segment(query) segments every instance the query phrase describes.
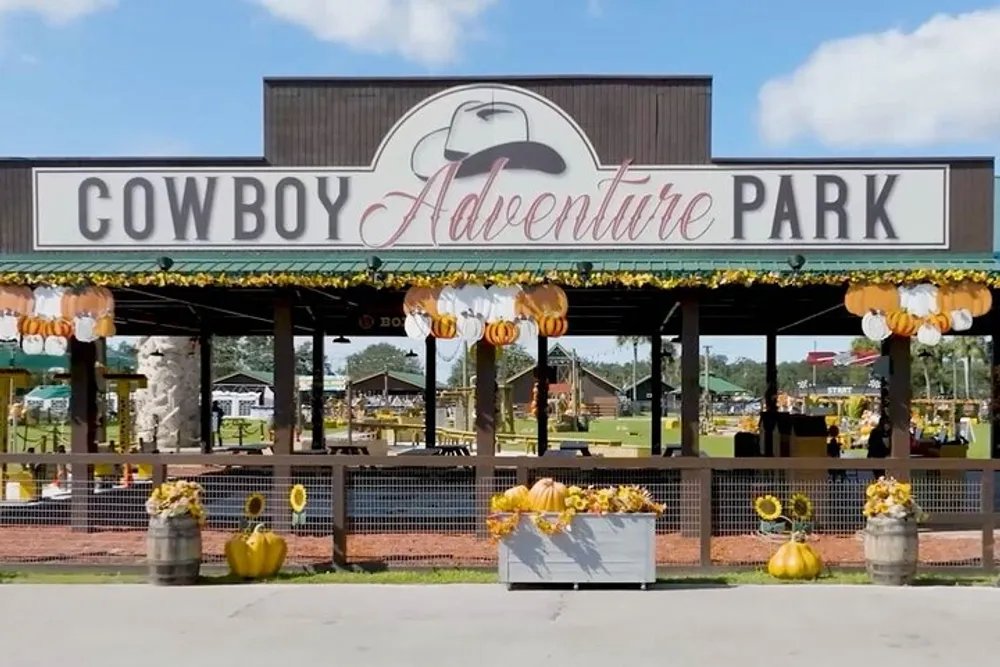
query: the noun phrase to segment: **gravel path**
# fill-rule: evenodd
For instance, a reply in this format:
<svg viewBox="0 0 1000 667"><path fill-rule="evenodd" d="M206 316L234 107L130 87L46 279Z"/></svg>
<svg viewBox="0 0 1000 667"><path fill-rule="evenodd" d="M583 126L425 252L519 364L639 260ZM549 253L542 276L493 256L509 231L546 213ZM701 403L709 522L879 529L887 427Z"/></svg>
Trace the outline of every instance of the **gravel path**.
<svg viewBox="0 0 1000 667"><path fill-rule="evenodd" d="M256 665L362 665L369 667L568 665L579 667L630 665L817 667L868 664L919 666L969 664L1000 649L1000 635L994 630L1000 590L989 588L927 588L897 589L827 586L766 586L691 590L619 591L508 591L495 585L408 586L338 585L268 585L166 589L127 585L4 585L0 594L0 639L4 665L52 667L53 661L105 667L204 664L216 667Z"/></svg>

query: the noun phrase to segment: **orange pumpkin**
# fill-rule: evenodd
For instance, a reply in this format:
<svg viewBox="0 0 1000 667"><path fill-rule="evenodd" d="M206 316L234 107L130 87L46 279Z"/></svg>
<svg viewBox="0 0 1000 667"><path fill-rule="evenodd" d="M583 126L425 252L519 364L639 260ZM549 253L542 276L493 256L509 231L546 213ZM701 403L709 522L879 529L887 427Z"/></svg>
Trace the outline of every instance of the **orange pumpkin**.
<svg viewBox="0 0 1000 667"><path fill-rule="evenodd" d="M898 288L894 285L882 284L877 285L869 285L864 294L865 296L864 301L866 308L866 312L870 310L886 313L899 309L900 301Z"/></svg>
<svg viewBox="0 0 1000 667"><path fill-rule="evenodd" d="M94 328L94 334L99 338L110 338L114 336L116 332L113 316L106 315L99 318L96 322Z"/></svg>
<svg viewBox="0 0 1000 667"><path fill-rule="evenodd" d="M34 295L30 288L23 286L0 286L0 312L6 312L18 315L26 315L33 311Z"/></svg>
<svg viewBox="0 0 1000 667"><path fill-rule="evenodd" d="M537 322L538 326L538 335L551 338L557 338L566 334L568 330L568 322L566 318L561 316L550 316L546 315L539 318Z"/></svg>
<svg viewBox="0 0 1000 667"><path fill-rule="evenodd" d="M430 287L414 286L407 291L404 297L403 310L405 314L425 313L431 316L432 318L438 315L437 306L437 302L440 290Z"/></svg>
<svg viewBox="0 0 1000 667"><path fill-rule="evenodd" d="M992 306L992 294L988 287L969 282L965 282L957 285L939 288L938 301L940 310L949 313L954 310L964 309L969 311L973 317L978 317L988 313Z"/></svg>
<svg viewBox="0 0 1000 667"><path fill-rule="evenodd" d="M551 478L543 478L536 482L528 493L528 503L532 511L539 512L563 512L566 508L567 488L561 483L557 482Z"/></svg>
<svg viewBox="0 0 1000 667"><path fill-rule="evenodd" d="M73 333L73 327L70 321L60 318L61 319L51 320L48 326L49 331L48 335L66 338L70 337Z"/></svg>
<svg viewBox="0 0 1000 667"><path fill-rule="evenodd" d="M96 287L91 289L93 289L97 297L97 304L98 302L96 313L98 315L109 315L113 313L114 309L114 300L112 292L107 287Z"/></svg>
<svg viewBox="0 0 1000 667"><path fill-rule="evenodd" d="M565 317L568 311L568 299L561 287L553 284L541 284L530 289L525 293L526 308L534 314L536 318L546 315L560 317Z"/></svg>
<svg viewBox="0 0 1000 667"><path fill-rule="evenodd" d="M456 337L457 333L457 319L453 316L437 316L432 319L431 329L431 333L435 338L442 339L452 339Z"/></svg>
<svg viewBox="0 0 1000 667"><path fill-rule="evenodd" d="M942 312L932 314L925 319L926 323L938 329L943 334L948 332L951 328L951 318L947 313Z"/></svg>
<svg viewBox="0 0 1000 667"><path fill-rule="evenodd" d="M517 341L519 334L519 328L514 322L506 321L497 321L487 323L484 334L484 340L488 343L495 346L503 346L510 345Z"/></svg>
<svg viewBox="0 0 1000 667"><path fill-rule="evenodd" d="M32 317L23 317L20 321L20 332L22 336L39 335L44 335L44 322L38 318Z"/></svg>
<svg viewBox="0 0 1000 667"><path fill-rule="evenodd" d="M869 310L865 304L865 294L868 288L866 285L852 285L848 287L844 300L844 305L848 312L859 317L865 315Z"/></svg>
<svg viewBox="0 0 1000 667"><path fill-rule="evenodd" d="M901 310L895 310L889 312L886 317L886 320L890 330L895 334L904 337L911 337L918 331L921 322L908 312Z"/></svg>

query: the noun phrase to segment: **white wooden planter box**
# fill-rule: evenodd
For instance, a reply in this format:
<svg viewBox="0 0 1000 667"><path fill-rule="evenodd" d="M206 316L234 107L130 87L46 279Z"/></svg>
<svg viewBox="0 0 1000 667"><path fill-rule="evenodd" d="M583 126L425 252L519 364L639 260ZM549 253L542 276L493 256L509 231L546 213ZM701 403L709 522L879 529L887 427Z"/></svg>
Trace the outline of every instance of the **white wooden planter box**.
<svg viewBox="0 0 1000 667"><path fill-rule="evenodd" d="M577 515L572 521L570 531L549 535L543 534L527 517L523 518L515 531L501 540L499 547L499 581L509 586L520 584L636 584L643 588L656 580L655 555L655 514Z"/></svg>

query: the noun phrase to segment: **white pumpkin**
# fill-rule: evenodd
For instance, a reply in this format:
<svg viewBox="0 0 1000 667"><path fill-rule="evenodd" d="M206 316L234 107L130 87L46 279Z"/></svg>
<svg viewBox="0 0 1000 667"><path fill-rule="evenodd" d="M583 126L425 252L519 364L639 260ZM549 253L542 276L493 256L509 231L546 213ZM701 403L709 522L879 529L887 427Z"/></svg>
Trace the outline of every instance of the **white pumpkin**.
<svg viewBox="0 0 1000 667"><path fill-rule="evenodd" d="M958 332L968 331L973 326L973 317L971 313L968 309L959 309L951 311L950 316L952 330Z"/></svg>
<svg viewBox="0 0 1000 667"><path fill-rule="evenodd" d="M61 356L67 354L68 342L66 338L61 336L49 336L44 339L43 348L44 355Z"/></svg>
<svg viewBox="0 0 1000 667"><path fill-rule="evenodd" d="M404 330L408 338L416 340L425 340L430 333L431 329L431 317L425 313L412 313L405 316L404 323Z"/></svg>
<svg viewBox="0 0 1000 667"><path fill-rule="evenodd" d="M523 341L537 338L538 334L538 326L536 321L531 318L522 318L517 320L518 334L518 340Z"/></svg>
<svg viewBox="0 0 1000 667"><path fill-rule="evenodd" d="M515 305L517 297L522 290L520 286L493 286L487 289L491 302L489 317L489 321L512 321L516 318Z"/></svg>
<svg viewBox="0 0 1000 667"><path fill-rule="evenodd" d="M88 315L76 316L73 321L74 331L74 335L78 341L86 343L97 341L96 328L96 320L92 317Z"/></svg>
<svg viewBox="0 0 1000 667"><path fill-rule="evenodd" d="M485 331L485 322L480 316L472 314L458 315L456 323L457 334L460 339L471 344L475 343L482 339Z"/></svg>
<svg viewBox="0 0 1000 667"><path fill-rule="evenodd" d="M907 297L906 310L917 318L925 318L930 315L938 312L937 297L937 287L931 284L921 284L912 287L908 290Z"/></svg>
<svg viewBox="0 0 1000 667"><path fill-rule="evenodd" d="M24 336L21 341L21 346L24 353L30 355L41 355L44 351L44 337L40 335L34 334L32 335Z"/></svg>
<svg viewBox="0 0 1000 667"><path fill-rule="evenodd" d="M866 337L873 341L878 342L884 341L891 336L891 331L888 325L886 318L883 314L874 311L870 311L862 317L862 331Z"/></svg>
<svg viewBox="0 0 1000 667"><path fill-rule="evenodd" d="M442 288L438 296L437 303L437 311L440 316L456 316L459 314L458 303L458 293L455 287L447 286Z"/></svg>
<svg viewBox="0 0 1000 667"><path fill-rule="evenodd" d="M0 342L8 342L17 341L19 336L18 317L15 315L0 315Z"/></svg>
<svg viewBox="0 0 1000 667"><path fill-rule="evenodd" d="M942 341L942 332L936 327L930 324L924 323L919 328L916 335L916 338L919 343L928 346L936 346Z"/></svg>

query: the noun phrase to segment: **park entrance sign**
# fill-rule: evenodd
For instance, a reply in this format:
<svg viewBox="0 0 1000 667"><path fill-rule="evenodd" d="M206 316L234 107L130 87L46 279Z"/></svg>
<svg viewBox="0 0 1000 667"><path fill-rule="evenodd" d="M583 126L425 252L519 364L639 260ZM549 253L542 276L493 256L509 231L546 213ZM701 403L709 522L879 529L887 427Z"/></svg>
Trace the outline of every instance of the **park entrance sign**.
<svg viewBox="0 0 1000 667"><path fill-rule="evenodd" d="M34 168L34 249L39 250L121 249L252 250L473 249L778 249L785 247L824 249L947 249L949 244L949 169L948 165L886 164L691 166L639 166L628 160L603 165L582 128L564 111L539 94L504 84L458 86L423 100L402 117L385 136L369 167L291 168L124 168L120 169Z"/></svg>

